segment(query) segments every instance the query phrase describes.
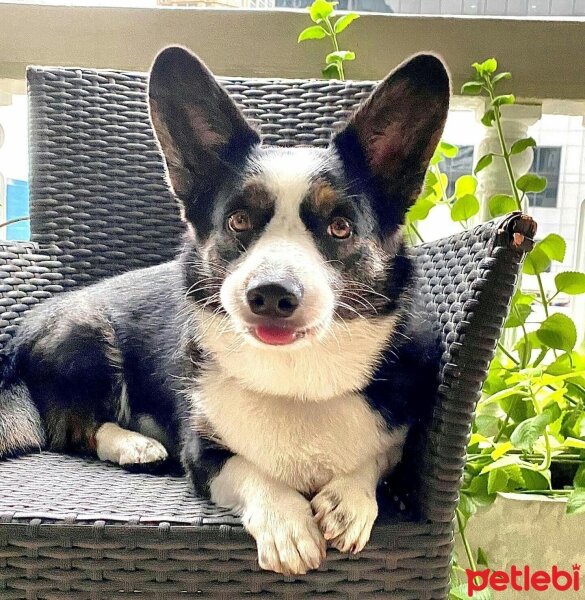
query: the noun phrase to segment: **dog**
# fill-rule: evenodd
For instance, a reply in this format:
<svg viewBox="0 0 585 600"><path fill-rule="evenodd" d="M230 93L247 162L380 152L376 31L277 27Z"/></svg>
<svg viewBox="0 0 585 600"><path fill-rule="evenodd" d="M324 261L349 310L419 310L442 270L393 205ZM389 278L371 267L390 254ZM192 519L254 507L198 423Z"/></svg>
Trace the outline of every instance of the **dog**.
<svg viewBox="0 0 585 600"><path fill-rule="evenodd" d="M416 273L402 234L406 212L421 190L428 165L443 130L449 107L450 79L442 60L430 54L415 55L392 72L334 135L328 148L262 146L260 137L203 63L186 49L171 46L159 53L150 71L148 91L150 117L186 227L184 245L176 261L124 274L45 302L27 316L3 356L0 398L0 456L10 456L37 449L87 453L123 466L154 465L172 459L180 461L196 493L236 512L257 543L259 567L295 576L320 567L328 544L342 552L359 552L365 547L378 512L376 486L400 462L407 432L428 414L436 391L438 353L433 334L417 314Z"/></svg>

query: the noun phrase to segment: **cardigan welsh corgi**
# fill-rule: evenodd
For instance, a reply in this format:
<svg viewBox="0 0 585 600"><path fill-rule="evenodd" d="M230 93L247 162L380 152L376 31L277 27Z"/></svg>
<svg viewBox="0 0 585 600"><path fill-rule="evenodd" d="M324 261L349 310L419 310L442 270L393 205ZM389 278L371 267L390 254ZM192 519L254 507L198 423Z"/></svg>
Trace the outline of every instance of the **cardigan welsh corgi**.
<svg viewBox="0 0 585 600"><path fill-rule="evenodd" d="M439 350L417 310L416 273L402 235L405 214L421 190L429 163L442 132L449 108L450 82L443 61L431 54L416 55L394 70L333 136L328 148L263 146L259 135L203 63L186 49L171 46L159 54L150 70L148 94L151 121L165 161L168 180L186 226L183 248L174 262L130 272L50 300L29 314L3 356L0 401L0 456L40 449L88 453L123 466L150 465L173 459L181 462L195 492L237 512L257 544L260 567L293 576L320 567L328 545L342 552L359 552L367 543L378 512L376 486L400 461L408 430L428 413L435 395Z"/></svg>

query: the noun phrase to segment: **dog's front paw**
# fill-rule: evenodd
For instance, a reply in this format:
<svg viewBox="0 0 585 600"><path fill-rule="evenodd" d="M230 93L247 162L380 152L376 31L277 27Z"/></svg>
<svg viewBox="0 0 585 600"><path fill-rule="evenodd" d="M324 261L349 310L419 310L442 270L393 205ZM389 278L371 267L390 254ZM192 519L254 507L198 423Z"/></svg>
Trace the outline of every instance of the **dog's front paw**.
<svg viewBox="0 0 585 600"><path fill-rule="evenodd" d="M132 465L153 464L167 460L168 454L164 446L156 440L145 436L137 432L124 429L114 423L105 423L96 431L96 453L101 460L115 463L127 467Z"/></svg>
<svg viewBox="0 0 585 600"><path fill-rule="evenodd" d="M378 513L378 509L375 494L359 486L353 485L350 479L333 479L313 498L311 504L314 514L314 518L325 538L335 548L342 552L358 553L364 548L370 537L371 530Z"/></svg>
<svg viewBox="0 0 585 600"><path fill-rule="evenodd" d="M302 575L309 571L319 567L326 554L326 542L313 519L310 508L307 502L306 506L293 509L289 506L276 509L269 507L255 507L246 512L243 517L245 527L255 539L257 544L259 566L264 569L287 575Z"/></svg>
<svg viewBox="0 0 585 600"><path fill-rule="evenodd" d="M167 451L161 443L153 439L134 432L129 432L129 436L120 446L119 464L123 466L155 463L163 461L167 459L168 455Z"/></svg>

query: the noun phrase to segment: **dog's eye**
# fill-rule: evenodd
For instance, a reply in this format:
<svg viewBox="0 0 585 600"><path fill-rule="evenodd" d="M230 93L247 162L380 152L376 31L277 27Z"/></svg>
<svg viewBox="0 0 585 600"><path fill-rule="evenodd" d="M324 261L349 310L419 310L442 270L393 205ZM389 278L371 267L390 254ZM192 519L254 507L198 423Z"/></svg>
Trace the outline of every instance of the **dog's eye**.
<svg viewBox="0 0 585 600"><path fill-rule="evenodd" d="M329 235L337 239L343 240L348 238L352 235L353 231L353 227L351 222L347 219L343 217L334 217L329 225L327 231Z"/></svg>
<svg viewBox="0 0 585 600"><path fill-rule="evenodd" d="M238 210L229 216L227 220L227 225L229 229L233 232L237 233L241 233L250 230L252 227L252 225L249 214L244 210Z"/></svg>

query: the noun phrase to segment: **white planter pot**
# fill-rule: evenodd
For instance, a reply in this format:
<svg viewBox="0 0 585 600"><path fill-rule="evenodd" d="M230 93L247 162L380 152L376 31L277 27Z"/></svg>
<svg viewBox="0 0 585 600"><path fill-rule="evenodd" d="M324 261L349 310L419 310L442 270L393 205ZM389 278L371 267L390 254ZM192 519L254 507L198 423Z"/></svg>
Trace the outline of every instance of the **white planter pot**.
<svg viewBox="0 0 585 600"><path fill-rule="evenodd" d="M554 565L573 574L572 564L581 564L580 590L557 591L551 585L547 591L513 591L510 585L506 591L498 591L493 594L497 600L574 600L585 598L585 514L566 515L566 501L542 496L505 493L501 493L492 505L481 509L469 520L465 533L475 554L479 546L488 554L490 569L510 572L513 565L521 569L528 565L531 572L542 570L550 574ZM456 535L456 547L462 566L467 567L465 554L459 535Z"/></svg>

